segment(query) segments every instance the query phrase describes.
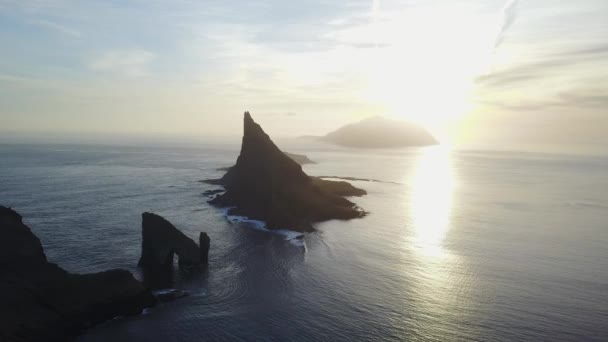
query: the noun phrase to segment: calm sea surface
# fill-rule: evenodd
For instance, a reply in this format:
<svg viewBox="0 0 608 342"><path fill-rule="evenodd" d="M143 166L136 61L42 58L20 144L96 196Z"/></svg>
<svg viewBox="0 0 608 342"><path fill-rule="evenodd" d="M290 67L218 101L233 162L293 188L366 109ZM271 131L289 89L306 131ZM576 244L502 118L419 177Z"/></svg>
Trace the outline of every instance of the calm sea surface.
<svg viewBox="0 0 608 342"><path fill-rule="evenodd" d="M283 144L286 151L305 154L319 163L303 167L311 175L359 177L378 181L353 181L369 194L352 200L371 213L366 218L347 222L333 221L317 224L318 232L305 235L305 247L297 246L283 235L264 232L245 222L230 222L219 209L208 206L203 191L216 188L197 181L222 175L216 168L232 165L238 153L238 141L233 145L209 144L187 147L141 147L58 145L0 145L0 204L15 207L43 242L48 259L75 273L126 267L142 280L144 276L136 266L140 251L142 211L159 213L195 240L201 230L211 237L210 264L206 271L186 273L175 270L165 286L188 290L191 296L155 308L143 315L113 320L84 333L80 341L322 340L327 341L380 340L459 341L608 341L608 158L499 152L447 151L438 148L370 151L355 151L316 145Z"/></svg>

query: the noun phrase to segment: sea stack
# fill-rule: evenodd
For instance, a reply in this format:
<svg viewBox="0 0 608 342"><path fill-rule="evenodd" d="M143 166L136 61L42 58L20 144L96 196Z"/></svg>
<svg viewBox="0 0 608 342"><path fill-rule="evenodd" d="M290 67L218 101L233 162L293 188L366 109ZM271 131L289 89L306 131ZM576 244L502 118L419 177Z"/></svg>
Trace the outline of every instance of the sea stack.
<svg viewBox="0 0 608 342"><path fill-rule="evenodd" d="M138 265L144 267L172 266L175 253L179 259L178 263L180 267L185 267L201 265L207 263L210 240L206 233L201 233L199 239L202 244L200 247L191 239L186 236L168 221L161 216L147 212L142 214L142 253Z"/></svg>
<svg viewBox="0 0 608 342"><path fill-rule="evenodd" d="M138 314L145 308L154 305L156 300L152 294L126 270L117 269L93 274L75 274L69 273L55 264L48 262L40 241L23 222L21 217L16 211L0 205L0 341L63 341L71 339L90 326L118 316Z"/></svg>
<svg viewBox="0 0 608 342"><path fill-rule="evenodd" d="M304 173L300 165L280 150L258 124L254 122L249 112L244 113L244 132L240 154L235 165L217 182L225 187L226 192L212 199L210 203L224 207L235 207L229 210L229 214L245 216L249 218L264 221L269 229L289 229L299 231L313 231L312 223L334 219L347 220L364 216L364 212L342 196L360 196L366 194L365 190L359 189L345 182L333 182L310 177Z"/></svg>

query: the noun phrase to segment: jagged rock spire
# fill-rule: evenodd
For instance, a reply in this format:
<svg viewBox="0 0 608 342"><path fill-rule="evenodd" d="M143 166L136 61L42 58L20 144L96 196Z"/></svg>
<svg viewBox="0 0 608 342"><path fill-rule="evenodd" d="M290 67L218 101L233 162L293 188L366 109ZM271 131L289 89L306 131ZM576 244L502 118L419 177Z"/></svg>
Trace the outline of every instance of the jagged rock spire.
<svg viewBox="0 0 608 342"><path fill-rule="evenodd" d="M359 217L363 214L351 202L336 194L336 190L339 186L341 193L350 193L354 195L360 195L366 192L345 182L337 182L323 181L307 176L300 165L282 152L258 124L253 119L249 112L244 112L244 130L241 151L236 163L224 176L221 181L227 192L213 199L211 203L223 206L236 206L230 212L265 221L269 228L286 228L298 230L312 230L311 223L335 218L344 219Z"/></svg>

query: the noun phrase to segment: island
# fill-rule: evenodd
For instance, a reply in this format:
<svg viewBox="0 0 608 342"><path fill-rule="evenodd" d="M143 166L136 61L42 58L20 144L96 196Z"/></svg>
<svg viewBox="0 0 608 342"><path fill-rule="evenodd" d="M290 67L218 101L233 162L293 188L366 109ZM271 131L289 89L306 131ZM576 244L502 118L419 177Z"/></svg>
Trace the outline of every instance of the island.
<svg viewBox="0 0 608 342"><path fill-rule="evenodd" d="M83 329L118 316L132 315L141 313L143 309L154 305L158 299L126 270L117 269L91 274L73 274L48 261L40 241L23 222L20 214L10 208L0 206L0 341L62 341L69 340L78 335Z"/></svg>
<svg viewBox="0 0 608 342"><path fill-rule="evenodd" d="M342 146L356 148L389 148L438 145L437 140L423 127L414 123L405 121L391 119L383 117L372 117L355 123L344 126L324 136L316 137L316 140Z"/></svg>
<svg viewBox="0 0 608 342"><path fill-rule="evenodd" d="M177 254L179 268L185 268L203 265L207 263L210 243L210 239L204 231L199 234L199 245L180 231L171 223L161 216L153 213L146 212L142 214L142 251L138 266L145 267L171 267L173 264L174 255Z"/></svg>
<svg viewBox="0 0 608 342"><path fill-rule="evenodd" d="M244 112L244 131L240 154L235 165L229 169L221 179L209 180L209 183L222 185L226 191L210 200L211 204L222 207L230 207L228 214L243 216L256 220L264 221L268 229L288 229L303 232L314 231L312 223L335 219L345 220L364 217L365 212L345 197L366 195L366 191L355 187L344 181L337 182L311 177L305 174L300 165L280 150L258 124L254 122L249 112Z"/></svg>
<svg viewBox="0 0 608 342"><path fill-rule="evenodd" d="M296 162L301 165L312 164L316 164L316 162L312 160L307 156L302 154L298 154L286 152L284 152L287 156Z"/></svg>

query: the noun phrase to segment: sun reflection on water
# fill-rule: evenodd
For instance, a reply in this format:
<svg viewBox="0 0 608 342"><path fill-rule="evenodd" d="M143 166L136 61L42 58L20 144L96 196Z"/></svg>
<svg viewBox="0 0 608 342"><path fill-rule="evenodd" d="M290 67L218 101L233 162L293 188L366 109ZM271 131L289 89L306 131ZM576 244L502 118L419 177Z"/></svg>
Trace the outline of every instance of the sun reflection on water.
<svg viewBox="0 0 608 342"><path fill-rule="evenodd" d="M440 147L432 147L424 150L417 160L417 165L413 181L413 189L411 201L414 229L413 243L416 251L429 256L444 256L443 242L450 225L450 217L452 204L453 174L447 149Z"/></svg>
<svg viewBox="0 0 608 342"><path fill-rule="evenodd" d="M411 295L406 298L417 318L415 328L416 334L434 340L449 340L445 334L445 326L457 328L468 309L468 301L471 296L469 282L469 271L465 261L457 251L447 246L449 240L450 230L455 230L456 226L453 219L453 207L458 198L454 193L456 178L451 162L449 149L442 147L423 148L415 158L415 165L408 173L408 183L410 191L406 194L406 218L407 226L405 230L403 247L404 263L404 291Z"/></svg>

